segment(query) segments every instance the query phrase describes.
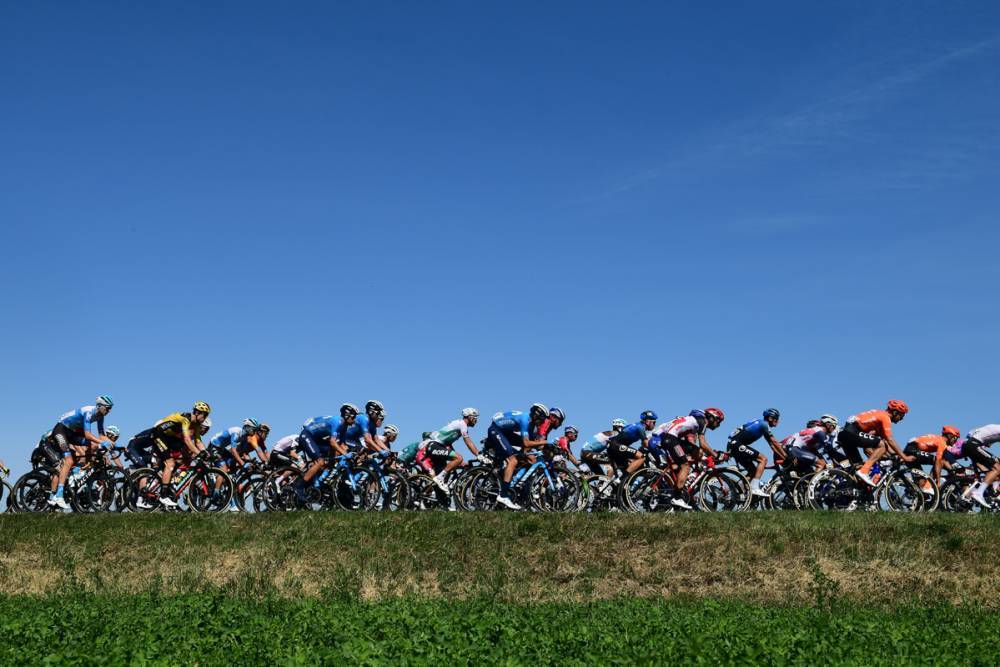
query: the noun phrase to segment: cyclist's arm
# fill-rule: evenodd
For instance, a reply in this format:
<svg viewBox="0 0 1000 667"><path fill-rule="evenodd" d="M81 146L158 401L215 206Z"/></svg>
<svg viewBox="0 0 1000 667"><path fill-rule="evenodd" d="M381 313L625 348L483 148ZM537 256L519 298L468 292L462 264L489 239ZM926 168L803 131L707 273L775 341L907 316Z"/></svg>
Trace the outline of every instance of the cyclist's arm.
<svg viewBox="0 0 1000 667"><path fill-rule="evenodd" d="M245 461L240 455L236 447L230 447L228 450L230 454L234 459L239 467L245 466Z"/></svg>
<svg viewBox="0 0 1000 667"><path fill-rule="evenodd" d="M84 431L84 435L86 440L89 445L99 445L106 441L110 443L110 440L105 436L92 433L89 431Z"/></svg>
<svg viewBox="0 0 1000 667"><path fill-rule="evenodd" d="M331 447L338 456L344 455L346 453L347 449L346 445L344 445L337 439L336 435L331 435L329 439Z"/></svg>
<svg viewBox="0 0 1000 667"><path fill-rule="evenodd" d="M940 483L941 470L945 463L943 456L944 452L944 448L938 446L936 453L935 460L932 473L936 483Z"/></svg>
<svg viewBox="0 0 1000 667"><path fill-rule="evenodd" d="M891 435L887 435L884 439L891 450L903 460L908 462L914 460L914 457L904 454L902 449L898 445L895 440Z"/></svg>
<svg viewBox="0 0 1000 667"><path fill-rule="evenodd" d="M767 439L772 450L779 458L784 459L788 456L787 455L783 447L779 441L775 438L773 434L769 433L767 435Z"/></svg>
<svg viewBox="0 0 1000 667"><path fill-rule="evenodd" d="M200 443L200 439L196 440L191 436L191 432L187 429L182 429L182 436L186 446L193 456L197 456L201 450L198 446Z"/></svg>
<svg viewBox="0 0 1000 667"><path fill-rule="evenodd" d="M385 450L389 449L384 444L380 442L369 433L365 432L363 435L363 440L368 448L376 452Z"/></svg>
<svg viewBox="0 0 1000 667"><path fill-rule="evenodd" d="M253 447L256 452L258 457L263 463L267 464L269 457L269 453L261 446L257 443L252 443Z"/></svg>
<svg viewBox="0 0 1000 667"><path fill-rule="evenodd" d="M543 446L548 443L547 439L543 438L539 440L528 440L527 438L523 438L523 445L524 449L534 448Z"/></svg>
<svg viewBox="0 0 1000 667"><path fill-rule="evenodd" d="M698 438L699 440L699 445L701 449L705 454L716 458L717 454L714 449L712 449L707 440L705 434L699 434Z"/></svg>
<svg viewBox="0 0 1000 667"><path fill-rule="evenodd" d="M474 443L472 438L467 434L463 435L463 439L466 445L473 454L474 456L479 457L479 451Z"/></svg>

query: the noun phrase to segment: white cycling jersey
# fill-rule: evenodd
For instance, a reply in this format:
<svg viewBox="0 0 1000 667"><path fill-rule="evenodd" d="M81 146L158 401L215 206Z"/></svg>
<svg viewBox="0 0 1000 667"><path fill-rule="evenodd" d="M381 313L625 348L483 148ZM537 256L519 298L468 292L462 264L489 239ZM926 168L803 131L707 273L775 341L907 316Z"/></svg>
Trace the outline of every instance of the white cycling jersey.
<svg viewBox="0 0 1000 667"><path fill-rule="evenodd" d="M298 435L289 435L280 439L274 446L272 451L286 454L296 446L298 439Z"/></svg>
<svg viewBox="0 0 1000 667"><path fill-rule="evenodd" d="M973 439L985 445L991 445L1000 441L1000 424L989 424L973 430L968 434L968 438Z"/></svg>
<svg viewBox="0 0 1000 667"><path fill-rule="evenodd" d="M682 417L678 417L671 421L659 425L653 430L654 435L660 435L667 433L678 438L683 438L690 434L703 434L705 427L699 423L698 419L692 416L686 416Z"/></svg>

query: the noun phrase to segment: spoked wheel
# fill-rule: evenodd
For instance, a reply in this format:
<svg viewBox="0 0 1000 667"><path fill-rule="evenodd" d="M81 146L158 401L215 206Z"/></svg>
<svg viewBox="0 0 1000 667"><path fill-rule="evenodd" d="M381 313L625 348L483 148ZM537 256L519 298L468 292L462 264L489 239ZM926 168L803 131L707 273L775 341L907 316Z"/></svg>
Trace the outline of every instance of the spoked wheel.
<svg viewBox="0 0 1000 667"><path fill-rule="evenodd" d="M545 512L563 512L576 507L578 500L578 487L574 478L564 471L554 470L547 475L544 471L539 471L528 483L528 493L531 505L535 510Z"/></svg>
<svg viewBox="0 0 1000 667"><path fill-rule="evenodd" d="M437 509L442 507L439 496L439 492L430 475L423 473L419 473L408 476L407 481L410 488L409 505L412 509L421 510ZM462 494L456 493L456 501Z"/></svg>
<svg viewBox="0 0 1000 667"><path fill-rule="evenodd" d="M105 471L98 471L91 475L75 492L72 499L73 509L78 512L85 513L105 512L114 502L117 490L116 481Z"/></svg>
<svg viewBox="0 0 1000 667"><path fill-rule="evenodd" d="M295 497L292 484L302 476L299 468L290 466L276 469L268 476L260 489L254 494L253 503L255 512L272 511L288 511L296 508Z"/></svg>
<svg viewBox="0 0 1000 667"><path fill-rule="evenodd" d="M724 511L744 511L749 508L751 498L749 481L740 473L734 470L710 470L700 481L695 493L697 506L700 510L713 512Z"/></svg>
<svg viewBox="0 0 1000 667"><path fill-rule="evenodd" d="M467 486L471 508L480 511L491 511L497 508L497 499L499 495L500 487L498 474L484 468L474 473L467 482Z"/></svg>
<svg viewBox="0 0 1000 667"><path fill-rule="evenodd" d="M406 479L400 474L392 470L380 471L372 470L370 474L370 480L364 501L364 509L380 511L397 511L405 508L409 501L410 489Z"/></svg>
<svg viewBox="0 0 1000 667"><path fill-rule="evenodd" d="M946 483L942 489L939 507L940 510L951 512L973 512L978 505L975 501L970 498L964 498L963 494L966 488L969 488L956 483Z"/></svg>
<svg viewBox="0 0 1000 667"><path fill-rule="evenodd" d="M15 482L11 494L13 499L12 503L16 511L34 513L52 511L48 503L51 490L51 477L54 472L45 470L37 470L25 474Z"/></svg>
<svg viewBox="0 0 1000 667"><path fill-rule="evenodd" d="M618 492L618 504L624 511L645 513L650 512L663 511L670 508L671 500L673 496L670 480L659 471L649 468L642 468L629 475L621 485Z"/></svg>
<svg viewBox="0 0 1000 667"><path fill-rule="evenodd" d="M194 477L189 484L185 496L187 506L192 512L207 513L221 512L229 506L233 496L235 486L231 477L221 469L212 467L192 473Z"/></svg>
<svg viewBox="0 0 1000 667"><path fill-rule="evenodd" d="M753 497L752 502L752 506L757 509L775 510L773 509L784 510L795 509L795 505L793 491L794 480L789 480L780 476L776 475L763 488L767 496L763 498L757 497Z"/></svg>
<svg viewBox="0 0 1000 667"><path fill-rule="evenodd" d="M878 487L876 497L880 508L889 511L905 512L930 511L936 507L938 500L938 490L931 477L922 471L905 468L891 471Z"/></svg>
<svg viewBox="0 0 1000 667"><path fill-rule="evenodd" d="M797 479L793 488L793 498L795 509L803 510L809 508L807 497L807 492L810 482L816 473L812 472L802 476Z"/></svg>
<svg viewBox="0 0 1000 667"><path fill-rule="evenodd" d="M809 508L820 510L854 511L865 498L867 494L862 490L859 482L849 472L839 469L825 469L815 474L810 482L806 494Z"/></svg>
<svg viewBox="0 0 1000 667"><path fill-rule="evenodd" d="M244 512L253 510L256 511L256 507L263 504L256 501L256 496L262 492L267 477L264 473L258 472L253 472L242 480L240 484L236 485L234 493L234 499L239 510Z"/></svg>

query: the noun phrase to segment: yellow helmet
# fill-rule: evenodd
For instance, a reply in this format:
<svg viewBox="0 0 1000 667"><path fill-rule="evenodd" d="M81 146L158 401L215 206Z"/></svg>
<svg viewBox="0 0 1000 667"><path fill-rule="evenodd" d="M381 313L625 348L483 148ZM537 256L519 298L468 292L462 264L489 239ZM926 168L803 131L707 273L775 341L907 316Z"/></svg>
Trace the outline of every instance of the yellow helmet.
<svg viewBox="0 0 1000 667"><path fill-rule="evenodd" d="M200 401L195 403L193 407L193 411L201 412L207 414L211 412L210 406L204 402Z"/></svg>

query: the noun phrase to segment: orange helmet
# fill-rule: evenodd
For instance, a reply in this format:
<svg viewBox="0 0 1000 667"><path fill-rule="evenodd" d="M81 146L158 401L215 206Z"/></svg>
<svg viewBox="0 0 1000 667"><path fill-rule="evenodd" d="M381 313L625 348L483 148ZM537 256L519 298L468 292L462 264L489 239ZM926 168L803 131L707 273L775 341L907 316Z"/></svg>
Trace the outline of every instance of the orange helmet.
<svg viewBox="0 0 1000 667"><path fill-rule="evenodd" d="M961 434L958 428L950 425L945 425L947 426L942 427L942 436L951 436L955 438L959 438Z"/></svg>
<svg viewBox="0 0 1000 667"><path fill-rule="evenodd" d="M898 412L903 415L907 414L909 410L908 406L905 402L898 400L889 400L887 408L890 411L894 411Z"/></svg>

